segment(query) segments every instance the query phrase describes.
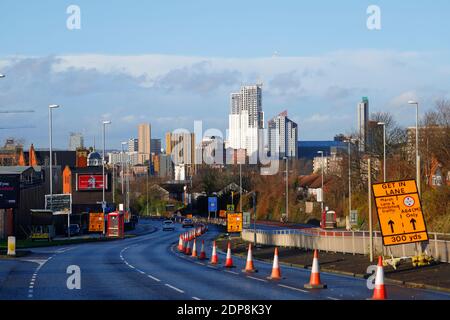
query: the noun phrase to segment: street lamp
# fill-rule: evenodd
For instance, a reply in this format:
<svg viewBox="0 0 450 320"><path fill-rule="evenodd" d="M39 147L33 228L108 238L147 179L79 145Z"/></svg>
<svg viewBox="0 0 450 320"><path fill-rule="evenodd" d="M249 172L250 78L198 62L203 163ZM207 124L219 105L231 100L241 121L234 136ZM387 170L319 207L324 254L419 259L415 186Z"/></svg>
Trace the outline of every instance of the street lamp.
<svg viewBox="0 0 450 320"><path fill-rule="evenodd" d="M380 126L383 126L383 182L386 183L386 123L382 122L378 122L379 127Z"/></svg>
<svg viewBox="0 0 450 320"><path fill-rule="evenodd" d="M122 142L121 145L122 150L121 159L121 185L122 197L124 194L124 153L124 145L125 145L129 144L126 142Z"/></svg>
<svg viewBox="0 0 450 320"><path fill-rule="evenodd" d="M105 184L106 180L105 175L105 137L106 125L112 124L111 123L111 121L104 121L102 122L103 126L103 147L102 166L102 177L103 181L102 196L102 204L103 214L105 215L106 208L105 195ZM105 234L105 228L103 228L103 234Z"/></svg>
<svg viewBox="0 0 450 320"><path fill-rule="evenodd" d="M288 222L289 213L288 204L288 172L289 174L288 167L288 157L283 157L283 161L284 159L286 162L286 222Z"/></svg>
<svg viewBox="0 0 450 320"><path fill-rule="evenodd" d="M322 195L321 207L322 213L324 209L324 151L319 151L316 153L321 154L321 171L322 176L321 185L321 197Z"/></svg>
<svg viewBox="0 0 450 320"><path fill-rule="evenodd" d="M6 76L4 74L0 74L0 78L5 78Z"/></svg>
<svg viewBox="0 0 450 320"><path fill-rule="evenodd" d="M417 106L416 107L416 180L419 194L419 196L421 192L420 183L420 167L419 148L419 133L418 129L419 115L419 103L415 101L408 101L408 104Z"/></svg>
<svg viewBox="0 0 450 320"><path fill-rule="evenodd" d="M49 105L49 151L50 158L49 156L49 170L50 180L49 178L50 184L50 199L52 199L53 191L53 170L52 165L53 167L53 162L52 157L53 159L52 152L52 110L60 107L59 105L53 104L54 105ZM52 209L52 201L50 202L51 206L51 211Z"/></svg>
<svg viewBox="0 0 450 320"><path fill-rule="evenodd" d="M351 215L352 198L351 185L352 187L351 182L351 144L353 140L351 138L347 140L344 141L347 143L348 143L348 167L349 165L348 173L348 177L349 195L349 218Z"/></svg>

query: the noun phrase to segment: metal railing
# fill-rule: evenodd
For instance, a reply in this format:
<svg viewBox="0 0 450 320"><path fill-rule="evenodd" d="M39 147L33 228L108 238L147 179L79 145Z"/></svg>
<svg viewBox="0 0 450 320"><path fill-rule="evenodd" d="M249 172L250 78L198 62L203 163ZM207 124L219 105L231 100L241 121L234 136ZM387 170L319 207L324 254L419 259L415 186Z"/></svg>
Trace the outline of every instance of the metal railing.
<svg viewBox="0 0 450 320"><path fill-rule="evenodd" d="M321 251L356 255L357 254L369 255L370 235L368 231L329 231L313 229L284 229L282 230L256 230L256 238L258 244L271 245L282 247L309 249L317 249ZM421 244L408 244L395 246L387 248L383 246L381 232L373 232L373 246L375 255L402 257L414 256L418 254L418 247ZM449 234L429 233L430 241L422 246L422 250L427 254L442 262L450 263L450 241L446 240L440 240L438 236L444 236L448 238ZM250 229L245 229L242 233L242 239L246 241L254 241L254 231Z"/></svg>

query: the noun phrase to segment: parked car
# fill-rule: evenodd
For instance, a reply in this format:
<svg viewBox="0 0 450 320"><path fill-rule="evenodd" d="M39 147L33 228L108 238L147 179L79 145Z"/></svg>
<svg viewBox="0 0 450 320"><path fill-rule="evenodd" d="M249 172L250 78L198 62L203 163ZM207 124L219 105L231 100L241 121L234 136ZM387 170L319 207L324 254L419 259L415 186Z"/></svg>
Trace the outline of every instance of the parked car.
<svg viewBox="0 0 450 320"><path fill-rule="evenodd" d="M173 222L171 220L167 220L163 222L163 225L162 230L164 231L169 230L173 231L175 230L175 226Z"/></svg>
<svg viewBox="0 0 450 320"><path fill-rule="evenodd" d="M194 227L194 223L193 223L192 219L184 219L182 223L182 227L184 228L189 227Z"/></svg>
<svg viewBox="0 0 450 320"><path fill-rule="evenodd" d="M79 224L70 224L70 236L75 236L80 235L81 231ZM65 231L66 236L68 236L68 230L66 226Z"/></svg>

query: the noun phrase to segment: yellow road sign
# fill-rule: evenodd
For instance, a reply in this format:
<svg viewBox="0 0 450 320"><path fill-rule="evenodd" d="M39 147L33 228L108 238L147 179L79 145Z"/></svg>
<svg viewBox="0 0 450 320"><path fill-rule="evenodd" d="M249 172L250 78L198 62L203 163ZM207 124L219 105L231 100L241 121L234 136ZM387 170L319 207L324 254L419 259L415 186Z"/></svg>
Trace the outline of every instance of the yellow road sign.
<svg viewBox="0 0 450 320"><path fill-rule="evenodd" d="M428 240L428 235L415 180L407 180L405 181L389 182L385 183L375 184L372 187L375 198L379 222L381 227L381 231L383 236L383 242L385 246L389 246L426 241Z"/></svg>
<svg viewBox="0 0 450 320"><path fill-rule="evenodd" d="M229 233L242 232L243 222L243 213L228 213L227 216L227 232Z"/></svg>
<svg viewBox="0 0 450 320"><path fill-rule="evenodd" d="M89 232L102 232L104 227L104 214L102 213L90 213L89 226Z"/></svg>

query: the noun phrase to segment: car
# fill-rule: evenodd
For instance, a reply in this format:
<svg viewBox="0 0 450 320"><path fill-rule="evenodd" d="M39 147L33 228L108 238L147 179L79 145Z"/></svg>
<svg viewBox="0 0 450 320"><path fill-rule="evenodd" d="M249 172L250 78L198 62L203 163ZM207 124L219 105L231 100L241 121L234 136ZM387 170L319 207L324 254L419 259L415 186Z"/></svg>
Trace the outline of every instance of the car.
<svg viewBox="0 0 450 320"><path fill-rule="evenodd" d="M182 227L184 228L189 227L194 227L194 223L193 223L192 219L184 219L182 223Z"/></svg>
<svg viewBox="0 0 450 320"><path fill-rule="evenodd" d="M174 231L175 229L174 223L170 220L167 220L163 222L162 230L164 231L169 230L170 230Z"/></svg>
<svg viewBox="0 0 450 320"><path fill-rule="evenodd" d="M79 225L80 224L70 224L70 236L76 236L81 234L81 229ZM66 226L65 230L65 234L68 235L68 231Z"/></svg>

